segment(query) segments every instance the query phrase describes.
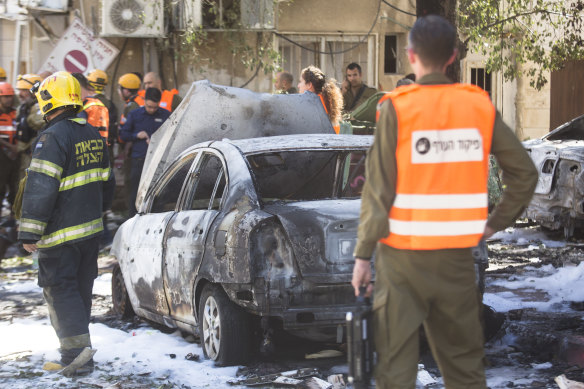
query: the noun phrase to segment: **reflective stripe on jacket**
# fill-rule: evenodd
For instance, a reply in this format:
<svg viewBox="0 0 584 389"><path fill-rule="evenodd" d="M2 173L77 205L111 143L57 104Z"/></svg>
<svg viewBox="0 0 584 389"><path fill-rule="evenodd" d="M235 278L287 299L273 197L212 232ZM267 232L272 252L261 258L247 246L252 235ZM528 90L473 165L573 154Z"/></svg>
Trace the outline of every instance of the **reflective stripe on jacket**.
<svg viewBox="0 0 584 389"><path fill-rule="evenodd" d="M109 125L109 112L106 106L98 99L89 97L85 101L83 108L87 115L87 122L91 125L97 128L100 134L104 139L108 139Z"/></svg>
<svg viewBox="0 0 584 389"><path fill-rule="evenodd" d="M397 249L426 250L472 247L477 245L484 231L488 214L488 196L487 191L488 163L496 111L488 95L480 89L471 85L453 84L449 85L411 85L386 95L392 100L396 113L398 129L396 155L397 169L396 196L389 213L389 236L380 241Z"/></svg>

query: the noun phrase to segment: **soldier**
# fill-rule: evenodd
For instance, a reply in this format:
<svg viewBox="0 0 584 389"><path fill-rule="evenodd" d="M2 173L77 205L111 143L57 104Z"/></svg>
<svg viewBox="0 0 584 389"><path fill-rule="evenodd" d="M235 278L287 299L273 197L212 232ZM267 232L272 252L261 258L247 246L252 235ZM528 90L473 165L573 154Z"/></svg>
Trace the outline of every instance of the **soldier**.
<svg viewBox="0 0 584 389"><path fill-rule="evenodd" d="M370 259L375 248L374 336L377 353L376 382L378 388L415 388L419 348L418 329L423 324L433 354L441 371L446 388L485 388L483 336L479 315L480 298L475 279L472 248L485 238L513 223L530 201L538 178L537 172L530 158L513 132L502 120L486 92L472 85L453 84L445 75L446 68L456 57L456 30L447 20L435 15L418 18L409 34L408 58L416 74L417 84L401 87L383 97L374 142L368 154L352 283L357 294L360 286L372 290ZM505 194L493 213L488 218L488 165L490 152L495 155L504 173Z"/></svg>
<svg viewBox="0 0 584 389"><path fill-rule="evenodd" d="M48 305L51 323L60 341L61 361L44 365L45 370L61 369L69 364L86 348L92 347L88 328L91 310L93 281L97 276L97 261L99 238L103 230L102 211L111 205L115 183L110 167L106 143L99 133L83 119L76 116L82 106L80 85L68 72L57 72L44 80L36 93L47 126L36 143L23 195L22 212L18 237L27 252L39 252L38 284L42 287ZM85 365L76 370L75 374L85 374L93 371L93 360L89 360Z"/></svg>

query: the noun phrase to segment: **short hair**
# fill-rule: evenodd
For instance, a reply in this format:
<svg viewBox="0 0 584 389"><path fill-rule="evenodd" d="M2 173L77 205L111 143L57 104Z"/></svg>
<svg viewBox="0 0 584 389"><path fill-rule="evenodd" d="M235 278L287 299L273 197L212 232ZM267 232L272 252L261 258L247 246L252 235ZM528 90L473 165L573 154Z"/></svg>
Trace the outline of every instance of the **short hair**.
<svg viewBox="0 0 584 389"><path fill-rule="evenodd" d="M396 84L396 88L400 86L414 84L414 81L406 77L399 79Z"/></svg>
<svg viewBox="0 0 584 389"><path fill-rule="evenodd" d="M457 39L456 31L452 24L442 17L437 15L428 15L417 19L409 33L409 47L417 54L424 65L429 67L438 68L446 64L454 52L456 47Z"/></svg>
<svg viewBox="0 0 584 389"><path fill-rule="evenodd" d="M86 77L81 73L71 73L71 74L79 83L82 88L87 89L92 89L89 85L89 84Z"/></svg>
<svg viewBox="0 0 584 389"><path fill-rule="evenodd" d="M129 72L132 74L136 75L140 80L141 83L143 80L143 76L141 72Z"/></svg>
<svg viewBox="0 0 584 389"><path fill-rule="evenodd" d="M348 70L352 70L357 69L360 75L361 73L362 75L362 70L360 65L354 62L352 63L350 63L347 67Z"/></svg>
<svg viewBox="0 0 584 389"><path fill-rule="evenodd" d="M282 71L280 74L280 79L290 84L292 84L294 79L292 74L286 71Z"/></svg>
<svg viewBox="0 0 584 389"><path fill-rule="evenodd" d="M153 102L159 103L161 99L161 92L159 89L155 88L147 88L145 92L145 100L155 101Z"/></svg>

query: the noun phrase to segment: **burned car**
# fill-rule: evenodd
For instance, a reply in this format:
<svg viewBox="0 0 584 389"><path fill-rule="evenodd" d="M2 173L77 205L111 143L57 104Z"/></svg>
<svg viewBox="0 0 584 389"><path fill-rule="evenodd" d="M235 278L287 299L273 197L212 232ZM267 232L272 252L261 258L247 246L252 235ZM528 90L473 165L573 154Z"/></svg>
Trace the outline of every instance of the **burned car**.
<svg viewBox="0 0 584 389"><path fill-rule="evenodd" d="M539 139L524 141L523 144L539 172L539 177L533 198L525 212L526 217L546 228L554 230L563 229L566 238L573 236L576 228L582 228L584 224L584 115L564 124Z"/></svg>
<svg viewBox="0 0 584 389"><path fill-rule="evenodd" d="M200 334L205 355L221 363L235 363L246 357L250 351L252 316L271 318L272 323L262 324L280 326L285 330L307 338L333 341L341 337L346 312L351 309L355 299L350 283L353 266L353 254L359 215L365 156L373 138L366 136L291 135L287 136L206 142L189 148L176 159L146 194L144 212L125 222L116 235L113 251L122 270L114 275L118 282L123 282L133 309L138 315L169 326ZM114 301L118 302L118 311L129 310L119 292L114 289Z"/></svg>
<svg viewBox="0 0 584 389"><path fill-rule="evenodd" d="M269 344L271 332L280 329L311 340L340 342L344 340L345 313L354 309L355 298L352 286L353 252L357 236L361 192L365 179L365 158L373 137L356 135L336 135L318 97L310 93L299 95L269 95L197 81L176 111L151 139L136 203L138 214L123 224L116 233L111 252L118 260L112 279L112 298L115 311L123 316L135 313L140 317L199 336L205 356L221 364L245 362L259 346ZM487 256L484 244L474 250L479 286L483 287Z"/></svg>

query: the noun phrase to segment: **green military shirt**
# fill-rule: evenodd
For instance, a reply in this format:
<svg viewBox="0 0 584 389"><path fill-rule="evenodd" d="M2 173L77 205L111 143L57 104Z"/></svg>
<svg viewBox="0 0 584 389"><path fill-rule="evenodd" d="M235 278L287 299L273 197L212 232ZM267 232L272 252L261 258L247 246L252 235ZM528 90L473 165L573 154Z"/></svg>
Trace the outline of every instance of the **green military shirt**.
<svg viewBox="0 0 584 389"><path fill-rule="evenodd" d="M354 252L356 257L366 259L371 257L379 239L387 237L389 233L388 214L395 198L397 169L397 164L395 156L397 141L397 124L396 113L391 101L389 100L382 105L373 144L368 153L366 165L366 181L363 188L360 221L358 232L358 241ZM503 121L498 111L494 123L491 151L503 172L504 196L488 219L487 225L495 230L501 230L513 223L529 203L537 182L538 173L529 156L513 132ZM445 84L452 82L444 75L435 73L423 77L417 82L422 85Z"/></svg>
<svg viewBox="0 0 584 389"><path fill-rule="evenodd" d="M377 93L377 90L364 84L362 84L365 88L363 92L359 97L359 99L354 103L356 97L357 96L353 94L351 86L343 95L343 111L347 112L351 112L361 104L365 102L368 98Z"/></svg>

